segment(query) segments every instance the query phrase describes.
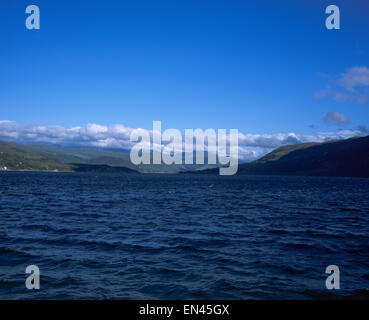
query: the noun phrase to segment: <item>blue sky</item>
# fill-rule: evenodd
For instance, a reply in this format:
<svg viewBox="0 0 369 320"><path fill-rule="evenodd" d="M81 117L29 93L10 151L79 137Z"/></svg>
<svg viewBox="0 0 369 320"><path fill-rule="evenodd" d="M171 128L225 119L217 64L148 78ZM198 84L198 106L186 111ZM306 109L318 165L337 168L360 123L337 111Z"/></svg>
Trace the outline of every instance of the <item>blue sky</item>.
<svg viewBox="0 0 369 320"><path fill-rule="evenodd" d="M69 128L93 123L103 125L122 124L127 127L152 128L152 120L162 120L164 128L236 128L243 133L258 134L291 133L313 135L319 132L353 129L369 125L369 84L367 80L369 64L369 3L365 1L276 1L206 1L175 0L119 1L73 1L1 0L0 5L1 18L0 23L1 48L0 53L0 120L9 120L23 126L34 124ZM331 4L339 5L341 13L341 30L327 30L325 26L325 7ZM25 29L25 7L30 4L39 5L41 13L41 30Z"/></svg>

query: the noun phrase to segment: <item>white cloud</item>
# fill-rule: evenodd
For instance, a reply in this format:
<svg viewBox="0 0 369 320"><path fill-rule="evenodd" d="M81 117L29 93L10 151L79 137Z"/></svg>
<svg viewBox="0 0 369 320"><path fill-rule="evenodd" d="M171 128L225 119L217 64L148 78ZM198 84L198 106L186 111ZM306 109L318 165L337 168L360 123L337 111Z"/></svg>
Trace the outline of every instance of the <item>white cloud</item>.
<svg viewBox="0 0 369 320"><path fill-rule="evenodd" d="M134 143L130 142L130 133L135 129L126 127L120 124L105 126L97 124L89 124L83 127L65 128L61 126L27 125L23 126L11 121L4 120L0 122L0 140L4 140L25 143L43 143L56 144L70 146L78 146L125 149L129 150ZM363 135L363 130L359 128L356 130L342 130L335 132L323 132L312 135L304 135L293 133L261 134L249 134L239 133L239 156L241 160L248 161L256 159L276 148L283 145L307 142L322 142L334 139L342 139L354 136ZM345 121L342 117L335 115L338 120ZM156 150L160 150L160 146L154 146ZM179 144L178 149L183 148Z"/></svg>
<svg viewBox="0 0 369 320"><path fill-rule="evenodd" d="M104 147L119 148L129 148L131 144L129 140L130 133L133 129L125 127L121 125L114 125L109 127L96 124L89 124L84 127L66 128L59 126L30 125L22 126L14 122L4 120L0 122L0 139L29 143L45 143L66 145Z"/></svg>
<svg viewBox="0 0 369 320"><path fill-rule="evenodd" d="M300 138L296 134L292 133L284 134L245 134L239 133L239 146L253 147L268 148L274 148L286 144L293 144L302 142Z"/></svg>

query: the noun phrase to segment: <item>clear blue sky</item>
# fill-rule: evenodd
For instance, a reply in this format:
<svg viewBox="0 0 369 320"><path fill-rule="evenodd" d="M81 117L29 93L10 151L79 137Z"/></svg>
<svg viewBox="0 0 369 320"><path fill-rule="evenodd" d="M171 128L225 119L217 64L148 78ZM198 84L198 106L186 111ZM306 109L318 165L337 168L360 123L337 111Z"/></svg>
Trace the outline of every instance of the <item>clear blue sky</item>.
<svg viewBox="0 0 369 320"><path fill-rule="evenodd" d="M301 0L297 1L173 0L162 1L156 0L140 1L0 0L0 35L1 39L0 62L0 120L10 120L23 124L61 125L65 127L82 126L91 123L106 125L120 123L130 127L152 128L152 120L163 120L163 127L180 128L236 128L245 133L270 133L287 132L306 133L335 129L322 120L328 112L337 111L349 118L350 124L342 125L350 128L360 125L369 126L369 103L365 100L369 87L359 83L352 92L336 83L353 67L369 67L369 1L321 1ZM327 30L325 26L325 6L336 3L341 9L341 30ZM39 5L41 13L41 29L30 31L25 28L25 7L31 4ZM359 104L356 95L360 95L364 98Z"/></svg>

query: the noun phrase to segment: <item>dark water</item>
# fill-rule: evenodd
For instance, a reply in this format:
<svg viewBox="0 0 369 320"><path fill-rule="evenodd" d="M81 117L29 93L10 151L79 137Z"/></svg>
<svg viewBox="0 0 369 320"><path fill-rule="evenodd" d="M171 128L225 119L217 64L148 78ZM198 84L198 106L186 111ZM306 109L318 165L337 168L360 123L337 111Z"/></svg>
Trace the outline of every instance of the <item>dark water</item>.
<svg viewBox="0 0 369 320"><path fill-rule="evenodd" d="M39 173L0 173L0 299L27 298L80 299L99 298L146 299L266 299L369 298L369 179L302 177L250 177L125 175L120 176L84 174ZM30 291L25 288L25 267L34 263L41 269L41 289ZM332 263L340 267L341 289L332 292L325 288L325 268Z"/></svg>

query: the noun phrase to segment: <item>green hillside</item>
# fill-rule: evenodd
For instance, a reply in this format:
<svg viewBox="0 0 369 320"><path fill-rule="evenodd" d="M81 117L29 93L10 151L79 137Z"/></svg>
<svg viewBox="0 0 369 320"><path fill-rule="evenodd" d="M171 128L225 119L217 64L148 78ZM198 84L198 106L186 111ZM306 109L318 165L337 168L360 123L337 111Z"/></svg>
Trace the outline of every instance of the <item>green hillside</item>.
<svg viewBox="0 0 369 320"><path fill-rule="evenodd" d="M71 165L65 164L50 158L30 152L26 152L16 147L16 145L0 141L0 170L4 170L37 171L72 171Z"/></svg>
<svg viewBox="0 0 369 320"><path fill-rule="evenodd" d="M20 144L16 146L24 151L39 154L56 160L60 162L67 163L90 164L106 165L126 167L133 169L138 169L130 161L128 153L110 151L96 148L78 147L66 147L55 145L40 145L34 144L30 145Z"/></svg>
<svg viewBox="0 0 369 320"><path fill-rule="evenodd" d="M120 150L113 151L99 148L85 147L67 147L55 145L45 145L35 144L29 145L21 144L17 144L17 148L27 152L35 153L68 164L76 164L103 166L120 167L128 168L143 173L163 173L172 174L190 170L190 171L214 167L216 165L195 165L197 164L189 165L181 164L183 165L147 164L142 164L138 166L131 164L129 152L123 152ZM205 153L205 164L207 160L207 153Z"/></svg>

